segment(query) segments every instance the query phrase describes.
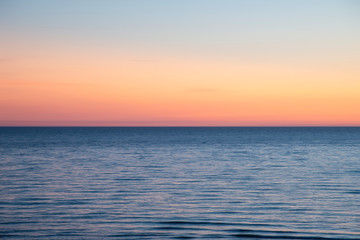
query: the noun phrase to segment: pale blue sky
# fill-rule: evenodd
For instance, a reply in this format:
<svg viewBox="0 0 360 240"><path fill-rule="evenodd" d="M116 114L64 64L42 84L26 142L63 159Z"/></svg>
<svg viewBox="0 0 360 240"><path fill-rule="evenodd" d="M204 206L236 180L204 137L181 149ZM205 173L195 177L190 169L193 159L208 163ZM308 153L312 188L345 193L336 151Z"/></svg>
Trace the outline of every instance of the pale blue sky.
<svg viewBox="0 0 360 240"><path fill-rule="evenodd" d="M140 51L151 51L160 53L181 54L223 59L240 59L262 61L317 61L330 60L337 62L339 58L343 58L339 63L358 61L360 53L360 1L340 0L242 0L163 1L105 1L83 0L67 1L38 1L14 0L1 2L2 13L0 20L3 34L17 39L20 45L27 45L27 40L50 45L52 41L62 41L66 44L75 45L85 44L99 47Z"/></svg>

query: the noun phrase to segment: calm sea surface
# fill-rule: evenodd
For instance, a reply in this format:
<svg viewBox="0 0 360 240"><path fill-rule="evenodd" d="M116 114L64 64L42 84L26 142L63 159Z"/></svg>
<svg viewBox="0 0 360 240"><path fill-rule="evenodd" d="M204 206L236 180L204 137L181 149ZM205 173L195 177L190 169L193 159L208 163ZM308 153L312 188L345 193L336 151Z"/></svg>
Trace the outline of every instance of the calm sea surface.
<svg viewBox="0 0 360 240"><path fill-rule="evenodd" d="M76 128L35 128L0 128L0 237L7 239L163 239L189 238L210 239L218 238L233 239L360 239L360 128Z"/></svg>

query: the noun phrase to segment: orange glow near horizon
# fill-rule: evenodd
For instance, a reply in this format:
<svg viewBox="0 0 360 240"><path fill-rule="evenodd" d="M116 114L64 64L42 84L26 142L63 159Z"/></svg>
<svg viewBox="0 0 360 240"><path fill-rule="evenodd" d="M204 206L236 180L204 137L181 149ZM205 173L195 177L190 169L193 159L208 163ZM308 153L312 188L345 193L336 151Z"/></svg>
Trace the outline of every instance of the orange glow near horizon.
<svg viewBox="0 0 360 240"><path fill-rule="evenodd" d="M136 59L132 56L118 57L98 54L95 58L84 55L74 55L70 58L65 54L57 52L55 58L46 55L35 58L21 58L8 63L10 71L1 81L0 107L2 111L0 124L4 126L26 125L33 126L205 126L330 126L340 125L349 126L360 125L360 113L357 109L360 104L360 96L357 92L360 88L359 75L355 70L336 68L331 69L327 68L285 64L264 64L235 61L218 61L206 59L172 59L157 56L156 60Z"/></svg>

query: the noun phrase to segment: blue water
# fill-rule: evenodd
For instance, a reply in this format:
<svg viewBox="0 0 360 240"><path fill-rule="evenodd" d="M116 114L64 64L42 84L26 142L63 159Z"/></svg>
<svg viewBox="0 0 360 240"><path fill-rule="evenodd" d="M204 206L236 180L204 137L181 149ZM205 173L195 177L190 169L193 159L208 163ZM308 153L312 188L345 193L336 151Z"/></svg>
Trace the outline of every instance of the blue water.
<svg viewBox="0 0 360 240"><path fill-rule="evenodd" d="M180 238L211 239L217 238L234 239L360 239L360 128L59 128L35 128L0 128L0 236L5 239L174 239Z"/></svg>

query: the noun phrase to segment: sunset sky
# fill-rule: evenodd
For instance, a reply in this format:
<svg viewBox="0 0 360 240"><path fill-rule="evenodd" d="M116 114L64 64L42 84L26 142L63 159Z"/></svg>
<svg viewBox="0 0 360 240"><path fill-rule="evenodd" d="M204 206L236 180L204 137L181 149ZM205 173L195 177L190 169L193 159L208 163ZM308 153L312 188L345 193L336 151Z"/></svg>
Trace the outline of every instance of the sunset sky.
<svg viewBox="0 0 360 240"><path fill-rule="evenodd" d="M320 126L360 126L360 1L352 0L193 0L147 0L99 1L89 0L58 0L52 1L2 0L0 6L0 126Z"/></svg>

